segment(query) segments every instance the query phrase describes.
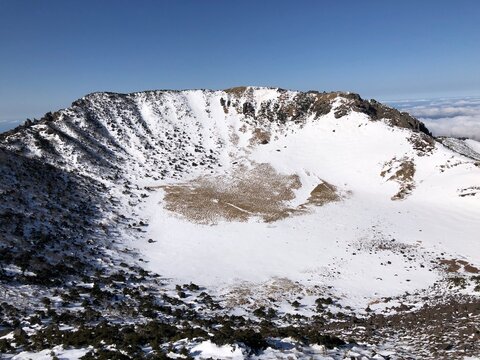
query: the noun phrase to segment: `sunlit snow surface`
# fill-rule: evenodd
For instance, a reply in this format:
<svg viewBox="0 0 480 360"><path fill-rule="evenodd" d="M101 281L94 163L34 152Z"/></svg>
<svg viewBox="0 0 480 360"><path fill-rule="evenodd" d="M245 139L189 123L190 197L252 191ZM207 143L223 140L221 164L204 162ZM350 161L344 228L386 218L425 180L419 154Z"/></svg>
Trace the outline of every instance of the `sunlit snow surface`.
<svg viewBox="0 0 480 360"><path fill-rule="evenodd" d="M87 353L91 349L65 349L61 346L56 346L56 347L38 352L29 352L25 351L20 353L17 355L12 357L11 360L48 360L52 359L52 354L60 359L64 359L75 360L79 359Z"/></svg>
<svg viewBox="0 0 480 360"><path fill-rule="evenodd" d="M133 240L130 245L139 249L148 269L182 281L193 281L224 292L243 281L252 286L269 281L273 278L287 278L307 286L332 286L346 305L361 308L381 297L393 296L432 285L439 276L429 262L440 254L477 264L480 257L478 234L480 227L480 205L478 197L459 197L460 189L480 185L479 170L472 161L437 144L430 154L419 156L408 140L410 130L391 127L382 122L370 122L366 115L354 113L336 120L332 113L319 119L309 121L303 126L292 124L272 126L273 139L267 144L250 147L251 128L244 129L242 119L236 114L225 115L221 107L213 107L208 117L205 113L205 98L201 92L190 92L186 97L194 116L181 125L192 137L197 135L188 122L200 122L206 148L218 141L224 142L220 174L227 174L236 166L231 163L269 163L281 174L298 174L303 186L295 193L300 204L321 180L327 181L346 194L342 201L315 208L309 213L270 223L253 218L246 222L222 222L212 225L195 224L164 208L163 191L158 189L143 205L140 215L148 219L150 225L146 237L154 239L155 243ZM386 162L405 157L413 159L416 167L414 191L403 200L392 201L391 197L398 191L399 185L380 176ZM169 122L155 114L154 106L145 104L143 114L149 123L163 124ZM147 179L138 179L142 186L161 186L170 181L152 182ZM255 93L259 99L272 97L270 89ZM398 244L417 254L411 258L397 248ZM221 92L208 100L213 104L220 102ZM203 174L200 170L188 176L192 179ZM392 243L391 247L378 246L381 241ZM472 149L479 145L476 141L470 141Z"/></svg>

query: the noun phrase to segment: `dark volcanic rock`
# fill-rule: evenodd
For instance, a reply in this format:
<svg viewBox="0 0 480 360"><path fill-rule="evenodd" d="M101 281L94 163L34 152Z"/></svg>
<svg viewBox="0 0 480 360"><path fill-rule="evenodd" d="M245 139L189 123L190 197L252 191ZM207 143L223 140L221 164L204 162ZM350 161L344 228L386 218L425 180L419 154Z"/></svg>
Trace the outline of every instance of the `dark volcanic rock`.
<svg viewBox="0 0 480 360"><path fill-rule="evenodd" d="M386 119L391 125L403 128L406 128L425 133L427 135L431 136L430 132L423 122L418 120L409 114L387 106L373 99L369 101L361 98L358 94L352 93L339 95L347 99L347 103L341 106L340 107L335 114L336 117L341 117L347 114L351 110L363 113L371 117L374 121L382 119Z"/></svg>

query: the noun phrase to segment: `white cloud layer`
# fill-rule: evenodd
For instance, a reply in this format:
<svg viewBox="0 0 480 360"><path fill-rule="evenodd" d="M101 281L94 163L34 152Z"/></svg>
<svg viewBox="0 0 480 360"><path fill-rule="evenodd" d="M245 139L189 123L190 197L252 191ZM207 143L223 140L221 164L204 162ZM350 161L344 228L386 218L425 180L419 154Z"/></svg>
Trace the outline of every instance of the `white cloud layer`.
<svg viewBox="0 0 480 360"><path fill-rule="evenodd" d="M432 133L436 136L466 137L480 141L480 98L467 98L463 99L443 99L427 101L428 100L410 101L405 101L392 104L402 111L406 111L425 123Z"/></svg>

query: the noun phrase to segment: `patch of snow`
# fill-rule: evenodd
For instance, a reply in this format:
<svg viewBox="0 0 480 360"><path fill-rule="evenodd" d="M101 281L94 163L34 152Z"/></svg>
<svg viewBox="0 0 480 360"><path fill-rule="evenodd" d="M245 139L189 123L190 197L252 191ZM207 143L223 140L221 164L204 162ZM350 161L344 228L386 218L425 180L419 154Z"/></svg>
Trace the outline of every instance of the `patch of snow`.
<svg viewBox="0 0 480 360"><path fill-rule="evenodd" d="M227 345L219 346L215 344L208 340L201 343L193 347L190 351L190 355L196 359L209 359L207 358L221 359L242 360L245 358L244 354L241 349L238 345Z"/></svg>

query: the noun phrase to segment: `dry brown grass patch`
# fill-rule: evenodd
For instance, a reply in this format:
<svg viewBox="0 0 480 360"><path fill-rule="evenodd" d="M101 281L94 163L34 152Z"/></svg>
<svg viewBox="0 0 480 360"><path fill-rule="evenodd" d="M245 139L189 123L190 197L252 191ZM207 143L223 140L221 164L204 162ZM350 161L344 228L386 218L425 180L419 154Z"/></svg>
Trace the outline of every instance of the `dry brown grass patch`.
<svg viewBox="0 0 480 360"><path fill-rule="evenodd" d="M315 187L310 194L310 196L307 201L307 204L313 204L311 205L321 206L328 203L340 200L340 196L337 193L336 187L326 182L323 182Z"/></svg>
<svg viewBox="0 0 480 360"><path fill-rule="evenodd" d="M439 261L441 264L446 266L446 271L449 272L456 272L461 269L461 265L457 264L455 259L449 259L451 260L443 259Z"/></svg>
<svg viewBox="0 0 480 360"><path fill-rule="evenodd" d="M271 138L271 134L268 132L258 128L257 128L252 131L252 136L250 139L250 145L255 146L253 145L263 144L267 144L269 143Z"/></svg>
<svg viewBox="0 0 480 360"><path fill-rule="evenodd" d="M268 164L257 164L251 168L242 165L229 175L217 176L203 176L187 183L160 186L165 192L164 201L166 209L180 215L193 222L201 224L215 224L222 220L231 221L246 221L255 216L266 222L271 222L280 220L296 214L306 213L309 205L320 206L330 202L340 200L335 187L327 183L322 183L314 189L306 203L296 207L289 206L289 202L295 198L294 190L301 188L301 183L298 176L281 174Z"/></svg>
<svg viewBox="0 0 480 360"><path fill-rule="evenodd" d="M463 268L464 272L471 273L475 274L480 273L480 269L470 264L466 261L465 260L451 259L443 259L439 261L440 263L441 264L446 266L446 271L449 272L458 272Z"/></svg>
<svg viewBox="0 0 480 360"><path fill-rule="evenodd" d="M167 209L182 215L191 221L206 224L216 223L222 219L229 221L245 221L254 216L262 217L264 221L273 221L289 216L289 209L285 203L294 198L294 190L300 188L301 184L297 175L283 175L276 172L270 165L261 164L249 169L242 166L230 175L211 177L201 177L191 182L183 184L163 186L165 193L164 199Z"/></svg>
<svg viewBox="0 0 480 360"><path fill-rule="evenodd" d="M246 86L237 86L239 87L228 88L230 89L225 89L224 92L235 96L240 97L246 92L247 88Z"/></svg>

